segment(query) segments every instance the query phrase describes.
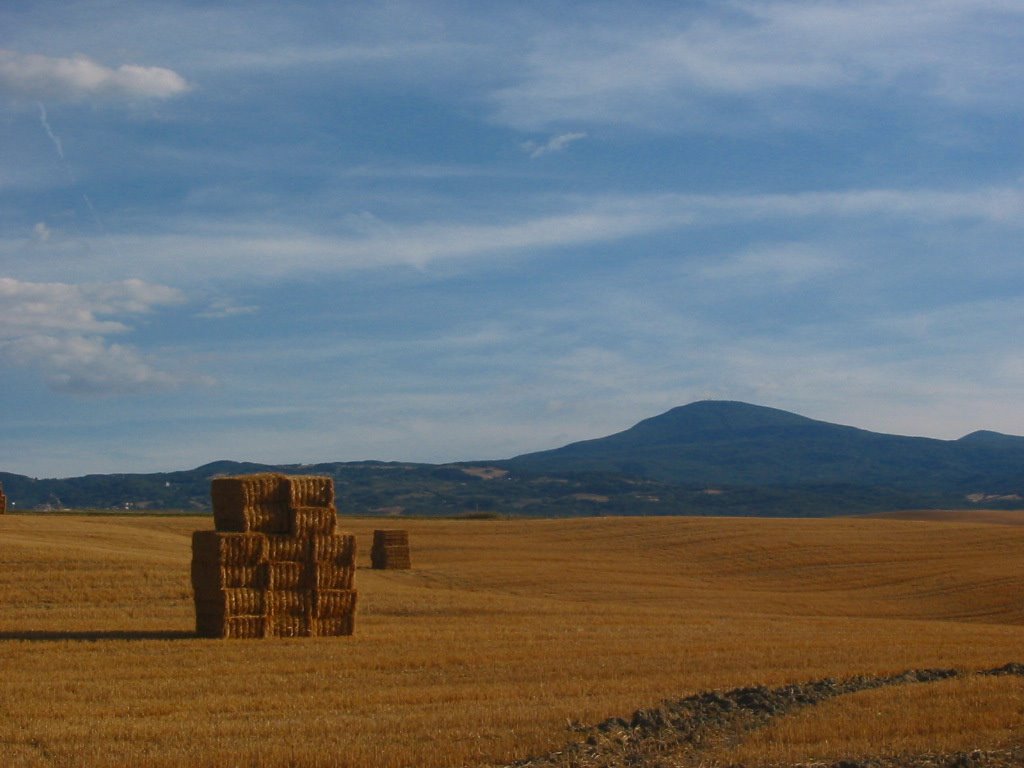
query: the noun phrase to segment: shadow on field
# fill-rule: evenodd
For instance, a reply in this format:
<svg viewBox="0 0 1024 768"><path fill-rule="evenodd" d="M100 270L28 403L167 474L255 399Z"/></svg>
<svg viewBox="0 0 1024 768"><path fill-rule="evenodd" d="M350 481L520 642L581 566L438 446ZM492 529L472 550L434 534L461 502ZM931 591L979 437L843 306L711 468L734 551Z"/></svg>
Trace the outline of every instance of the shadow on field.
<svg viewBox="0 0 1024 768"><path fill-rule="evenodd" d="M22 631L0 631L0 641L94 641L117 640L164 640L193 639L197 637L194 631L166 630L91 630L75 631L53 630L24 630Z"/></svg>

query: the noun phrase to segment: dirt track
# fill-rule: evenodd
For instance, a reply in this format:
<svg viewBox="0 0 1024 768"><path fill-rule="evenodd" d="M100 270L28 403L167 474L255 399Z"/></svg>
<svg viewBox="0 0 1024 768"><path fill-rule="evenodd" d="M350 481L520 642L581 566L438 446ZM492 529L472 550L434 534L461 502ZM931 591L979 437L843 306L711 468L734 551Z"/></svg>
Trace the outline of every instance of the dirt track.
<svg viewBox="0 0 1024 768"><path fill-rule="evenodd" d="M593 726L578 728L579 737L557 752L512 763L507 768L711 768L740 768L708 760L706 753L712 747L741 742L745 735L768 724L774 718L787 715L838 696L884 687L924 683L972 675L1007 675L1024 676L1024 664L1011 663L998 668L977 672L949 669L909 670L898 675L875 677L860 676L841 680L826 679L775 688L756 686L721 692L712 691L664 702L656 708L636 710L630 718L611 718ZM851 759L828 763L804 763L769 766L776 768L1002 768L1008 766L1024 766L1024 745L1001 750Z"/></svg>

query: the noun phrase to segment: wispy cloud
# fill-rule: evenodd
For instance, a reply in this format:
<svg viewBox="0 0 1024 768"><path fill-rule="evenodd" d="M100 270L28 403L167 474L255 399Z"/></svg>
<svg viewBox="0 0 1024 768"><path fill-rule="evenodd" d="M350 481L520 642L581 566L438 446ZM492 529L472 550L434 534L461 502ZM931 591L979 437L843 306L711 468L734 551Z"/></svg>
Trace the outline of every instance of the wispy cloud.
<svg viewBox="0 0 1024 768"><path fill-rule="evenodd" d="M843 260L835 255L804 243L783 243L752 248L711 263L699 270L700 276L708 279L735 282L755 281L760 287L767 283L778 286L792 286L825 275L832 274L843 269Z"/></svg>
<svg viewBox="0 0 1024 768"><path fill-rule="evenodd" d="M902 91L911 99L924 98L947 103L1006 103L1024 71L1017 49L1020 40L1004 32L1024 25L1024 11L1018 3L996 0L935 0L912 4L890 0L857 3L781 1L720 3L716 12L696 16L684 9L633 15L612 26L603 16L537 35L525 61L525 77L491 94L499 121L530 130L569 121L643 125L667 130L708 128L737 117L737 105L782 119L793 104L783 96Z"/></svg>
<svg viewBox="0 0 1024 768"><path fill-rule="evenodd" d="M181 75L167 68L126 64L111 68L83 55L66 58L58 58L35 54L26 54L0 49L0 90L16 97L26 97L34 100L47 99L77 101L90 97L117 99L149 98L166 99L189 91L190 85ZM41 109L41 120L56 143L55 138L47 127L45 111Z"/></svg>
<svg viewBox="0 0 1024 768"><path fill-rule="evenodd" d="M49 241L53 233L49 226L44 222L41 221L34 224L32 232L35 239L40 242L45 242Z"/></svg>
<svg viewBox="0 0 1024 768"><path fill-rule="evenodd" d="M118 317L146 314L157 308L182 302L184 297L175 289L134 280L103 284L32 283L0 277L0 356L13 366L38 368L53 390L76 394L108 394L141 392L165 388L183 382L182 376L162 370L130 346L110 342L106 337L127 333L132 329Z"/></svg>
<svg viewBox="0 0 1024 768"><path fill-rule="evenodd" d="M573 132L556 135L550 138L547 142L539 143L532 141L523 142L522 147L533 160L544 155L563 151L573 143L586 138L587 134L583 132Z"/></svg>
<svg viewBox="0 0 1024 768"><path fill-rule="evenodd" d="M300 273L329 273L406 266L422 269L434 264L572 249L671 231L740 223L869 220L871 226L981 222L1010 231L1024 227L1024 190L1013 185L952 191L928 189L878 189L742 195L695 195L679 194L573 197L549 204L553 212L518 216L490 222L441 221L425 224L382 220L375 216L356 216L347 233L328 234L269 226L266 222L187 222L188 234L106 235L87 240L89 279L105 280L123 272L125 265L115 254L146 252L145 275L154 281L188 281L191 273L211 279L225 279L243 268L249 277L295 276ZM792 275L829 265L808 254L789 254L785 261L765 253L747 255L746 263L729 266L733 270L767 269ZM39 256L21 240L0 241L0 252L11 265L21 262L21 274L31 274ZM61 243L65 257L72 258L71 244Z"/></svg>
<svg viewBox="0 0 1024 768"><path fill-rule="evenodd" d="M210 302L207 308L197 314L198 317L209 319L221 319L238 316L255 314L260 308L254 305L243 305L235 303L231 298L219 298Z"/></svg>

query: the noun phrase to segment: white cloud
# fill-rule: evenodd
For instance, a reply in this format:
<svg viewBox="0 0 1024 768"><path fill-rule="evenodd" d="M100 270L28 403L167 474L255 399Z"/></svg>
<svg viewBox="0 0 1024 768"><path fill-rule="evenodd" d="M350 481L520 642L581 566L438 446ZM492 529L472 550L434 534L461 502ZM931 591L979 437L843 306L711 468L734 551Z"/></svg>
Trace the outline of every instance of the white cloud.
<svg viewBox="0 0 1024 768"><path fill-rule="evenodd" d="M184 299L178 290L137 280L88 285L25 282L9 278L0 278L0 356L13 366L37 368L51 387L59 391L81 394L103 394L139 392L168 387L181 382L181 377L162 371L130 346L108 342L106 336L128 333L130 327L114 316L146 314L158 307L179 303Z"/></svg>
<svg viewBox="0 0 1024 768"><path fill-rule="evenodd" d="M170 387L181 383L179 376L160 370L142 358L136 350L128 346L110 343L99 337L72 335L62 336L35 335L18 337L8 342L0 342L0 352L15 366L42 368L46 382L56 391L79 395L140 393Z"/></svg>
<svg viewBox="0 0 1024 768"><path fill-rule="evenodd" d="M573 132L571 133L564 133L553 137L543 144L539 144L532 141L524 142L522 145L523 150L529 154L530 158L535 159L547 154L563 151L571 144L582 139L586 138L587 134L583 132Z"/></svg>
<svg viewBox="0 0 1024 768"><path fill-rule="evenodd" d="M71 58L57 58L34 54L24 54L8 50L0 50L0 90L16 96L34 99L59 99L75 101L90 97L111 98L147 98L164 99L183 93L191 88L182 76L170 69L126 64L113 68L103 65L84 55L77 55Z"/></svg>

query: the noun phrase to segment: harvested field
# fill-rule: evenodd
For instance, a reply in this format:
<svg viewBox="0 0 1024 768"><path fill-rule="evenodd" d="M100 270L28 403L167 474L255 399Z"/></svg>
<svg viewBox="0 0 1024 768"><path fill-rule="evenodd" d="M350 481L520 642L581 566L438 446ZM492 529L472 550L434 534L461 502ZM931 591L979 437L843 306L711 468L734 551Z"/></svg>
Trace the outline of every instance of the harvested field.
<svg viewBox="0 0 1024 768"><path fill-rule="evenodd" d="M213 529L211 518L151 518L6 515L0 521L0 763L6 766L429 766L502 765L549 755L588 732L579 728L621 718L705 691L901 675L906 670L957 670L957 677L865 689L775 716L761 729L738 732L701 756L719 763L790 763L818 756L814 733L841 745L824 760L935 750L1012 754L1024 732L1020 675L985 678L972 674L1024 659L1024 527L1001 524L870 519L778 520L692 518L453 521L402 520L417 548L414 570L371 571L368 546L379 520L338 519L359 540L358 617L354 636L229 642L195 638L189 567L193 529ZM648 765L694 765L695 755L676 750ZM886 713L883 730L872 726L871 711Z"/></svg>
<svg viewBox="0 0 1024 768"><path fill-rule="evenodd" d="M907 520L915 520L929 522L957 522L986 523L1010 525L1024 525L1024 510L910 510L897 512L883 513L871 516L878 519Z"/></svg>

